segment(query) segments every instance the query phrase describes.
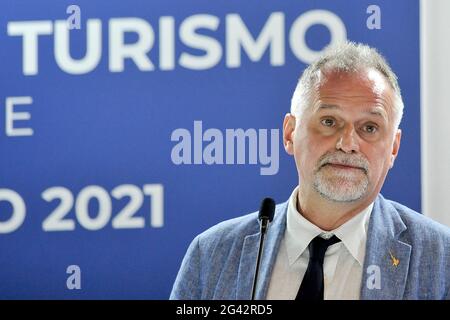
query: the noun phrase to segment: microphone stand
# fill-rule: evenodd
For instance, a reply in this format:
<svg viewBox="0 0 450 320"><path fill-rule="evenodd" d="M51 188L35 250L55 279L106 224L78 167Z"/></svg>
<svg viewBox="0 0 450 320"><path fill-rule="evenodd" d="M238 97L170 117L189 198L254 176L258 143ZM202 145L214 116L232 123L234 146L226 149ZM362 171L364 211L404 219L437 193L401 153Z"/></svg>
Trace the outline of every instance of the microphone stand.
<svg viewBox="0 0 450 320"><path fill-rule="evenodd" d="M255 296L259 270L261 259L264 243L264 241L265 235L269 225L269 218L267 217L262 217L261 219L260 232L260 236L258 252L255 270L253 283L252 290L251 300L255 300Z"/></svg>

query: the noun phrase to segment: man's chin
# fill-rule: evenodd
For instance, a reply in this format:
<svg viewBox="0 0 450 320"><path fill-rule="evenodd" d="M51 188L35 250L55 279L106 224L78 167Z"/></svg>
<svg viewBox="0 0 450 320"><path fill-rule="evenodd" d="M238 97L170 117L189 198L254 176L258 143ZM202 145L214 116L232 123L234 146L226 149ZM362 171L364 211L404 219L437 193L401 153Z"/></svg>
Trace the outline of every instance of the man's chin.
<svg viewBox="0 0 450 320"><path fill-rule="evenodd" d="M341 185L338 187L333 187L331 188L316 184L315 187L316 190L320 195L322 197L329 201L340 203L348 203L360 201L365 195L368 190L364 187L360 189L362 191L353 191L356 189L346 191L344 187Z"/></svg>
<svg viewBox="0 0 450 320"><path fill-rule="evenodd" d="M356 202L362 199L363 198L362 196L356 197L351 197L346 195L342 195L337 197L336 196L322 193L320 193L322 197L329 201L337 203L351 203Z"/></svg>

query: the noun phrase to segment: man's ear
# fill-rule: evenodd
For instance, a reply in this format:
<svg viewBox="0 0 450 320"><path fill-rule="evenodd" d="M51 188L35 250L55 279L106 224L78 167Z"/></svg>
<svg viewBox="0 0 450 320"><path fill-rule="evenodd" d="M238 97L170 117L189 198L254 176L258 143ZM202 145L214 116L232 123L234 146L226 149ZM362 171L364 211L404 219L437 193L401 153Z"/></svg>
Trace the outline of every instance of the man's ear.
<svg viewBox="0 0 450 320"><path fill-rule="evenodd" d="M288 112L285 116L283 124L283 144L286 151L289 155L293 155L294 153L294 146L293 135L295 128L296 123L296 119L295 116Z"/></svg>
<svg viewBox="0 0 450 320"><path fill-rule="evenodd" d="M396 132L392 148L392 150L390 163L390 167L391 169L394 165L395 160L398 154L400 148L401 138L402 133L401 129L397 129L397 132Z"/></svg>

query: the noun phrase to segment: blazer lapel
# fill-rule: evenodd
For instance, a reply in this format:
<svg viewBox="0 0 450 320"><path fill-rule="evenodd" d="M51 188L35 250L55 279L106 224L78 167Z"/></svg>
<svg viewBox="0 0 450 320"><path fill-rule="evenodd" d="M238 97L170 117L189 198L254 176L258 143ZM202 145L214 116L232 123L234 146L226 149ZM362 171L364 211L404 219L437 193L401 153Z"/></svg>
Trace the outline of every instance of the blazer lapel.
<svg viewBox="0 0 450 320"><path fill-rule="evenodd" d="M361 287L361 299L376 300L395 300L402 299L404 294L408 272L411 249L410 245L399 240L399 235L406 230L406 226L401 219L395 208L391 205L380 195L376 199L369 223L365 257Z"/></svg>
<svg viewBox="0 0 450 320"><path fill-rule="evenodd" d="M286 225L287 202L276 207L275 217L271 224L265 237L265 241L263 250L261 260L255 298L260 300L265 298L270 281L270 278L278 251L280 243L285 231ZM251 299L251 295L259 243L260 232L247 236L244 241L240 260L237 284L236 299L241 300L247 300Z"/></svg>

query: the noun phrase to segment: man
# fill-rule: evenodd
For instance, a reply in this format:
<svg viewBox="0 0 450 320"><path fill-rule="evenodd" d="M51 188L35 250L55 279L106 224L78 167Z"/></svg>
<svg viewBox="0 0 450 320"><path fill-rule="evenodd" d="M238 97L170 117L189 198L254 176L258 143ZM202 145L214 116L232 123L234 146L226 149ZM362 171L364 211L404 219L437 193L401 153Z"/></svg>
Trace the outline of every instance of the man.
<svg viewBox="0 0 450 320"><path fill-rule="evenodd" d="M266 237L256 294L256 299L286 299L309 300L336 299L450 299L450 229L400 204L383 198L380 192L388 171L393 165L400 149L401 133L399 126L403 111L403 104L396 76L376 50L364 45L349 42L327 49L323 56L305 70L293 95L290 113L285 116L283 127L284 148L295 160L300 183L287 202L277 205L274 219ZM259 226L256 212L248 215L220 223L196 237L191 244L183 261L171 294L171 299L250 299L259 239Z"/></svg>

